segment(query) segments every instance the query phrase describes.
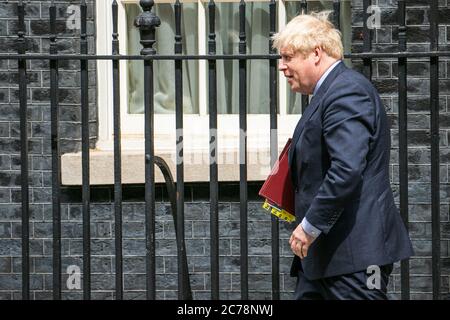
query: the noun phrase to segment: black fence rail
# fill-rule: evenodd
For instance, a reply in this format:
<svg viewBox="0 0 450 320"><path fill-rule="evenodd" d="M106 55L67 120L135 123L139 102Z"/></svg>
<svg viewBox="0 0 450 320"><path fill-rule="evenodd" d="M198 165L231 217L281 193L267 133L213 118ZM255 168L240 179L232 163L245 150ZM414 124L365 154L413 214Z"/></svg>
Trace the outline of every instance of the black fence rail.
<svg viewBox="0 0 450 320"><path fill-rule="evenodd" d="M248 207L247 180L247 140L245 134L247 127L247 60L260 59L269 61L269 79L267 85L270 96L270 144L271 166L276 162L278 149L277 138L278 93L277 88L277 55L269 39L269 55L251 55L246 53L245 1L241 0L239 4L239 55L216 55L215 12L215 2L211 0L208 5L209 20L208 55L182 55L181 11L183 4L178 0L174 3L176 32L173 55L157 55L154 48L156 28L161 24L159 18L152 12L153 0L141 0L142 14L136 17L135 24L140 30L142 49L140 56L122 55L119 51L118 16L118 4L115 0L110 4L113 15L112 55L89 55L87 45L87 3L83 0L80 2L81 16L80 55L59 54L57 50L56 7L53 0L50 6L50 54L26 54L25 5L21 0L18 4L18 54L0 54L0 59L18 60L18 76L20 113L22 238L22 299L30 299L30 244L29 229L30 219L27 119L27 60L50 60L51 142L52 160L53 258L53 299L61 299L61 169L58 124L59 120L58 95L58 63L62 60L80 60L81 82L82 138L83 278L83 296L86 300L91 298L90 231L89 122L88 61L93 60L111 60L113 71L114 159L114 190L116 299L123 299L121 139L120 116L120 86L119 61L124 60L142 60L144 68L145 142L145 184L146 290L148 299L155 299L156 288L155 261L155 163L162 170L168 187L176 230L178 261L178 299L192 299L184 238L184 193L182 80L183 76L182 61L196 59L208 60L210 149L209 159L211 262L211 299L219 299L219 221L217 148L220 143L217 134L217 60L232 59L239 61L239 149L240 159L245 159L240 165L240 243L241 299L248 299L248 244L247 211ZM400 210L403 219L408 225L407 92L406 85L408 58L429 58L430 66L431 153L432 219L432 263L433 299L441 299L440 284L441 266L440 262L439 133L439 69L439 57L450 57L450 52L438 52L438 0L430 0L430 52L408 52L406 48L405 1L398 0L399 51L388 53L372 53L372 30L364 23L363 53L346 54L345 58L362 59L366 76L372 78L372 58L391 58L398 59ZM175 61L175 93L177 145L176 185L166 164L154 152L154 75L153 62L161 59ZM280 299L280 280L279 227L278 220L272 217L272 299ZM401 297L407 300L410 296L409 261L401 261ZM268 3L270 15L270 37L276 32L276 1L272 0ZM333 2L335 24L339 28L341 1ZM363 0L364 13L371 4L371 0ZM302 0L301 11L307 12L307 1ZM307 97L303 96L303 107L307 106Z"/></svg>

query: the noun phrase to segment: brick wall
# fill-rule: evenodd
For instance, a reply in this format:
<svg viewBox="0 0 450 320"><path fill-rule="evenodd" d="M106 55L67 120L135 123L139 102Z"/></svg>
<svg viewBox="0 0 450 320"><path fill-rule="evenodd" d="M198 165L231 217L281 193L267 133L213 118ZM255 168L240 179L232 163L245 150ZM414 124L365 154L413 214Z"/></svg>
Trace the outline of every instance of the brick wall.
<svg viewBox="0 0 450 320"><path fill-rule="evenodd" d="M52 277L52 234L49 84L49 64L45 61L30 61L28 65L29 84L28 88L31 214L30 233L31 239L31 281L32 299L51 299ZM413 299L431 299L431 228L429 114L429 66L426 60L412 59L408 67L409 157L410 165L409 172L410 230L417 256L411 259L411 295ZM20 159L17 66L15 61L0 60L0 299L21 299L21 242ZM186 184L186 241L192 290L196 299L210 299L209 184ZM92 188L91 224L92 236L92 299L114 299L114 233L113 190L111 186ZM125 186L124 191L123 220L124 294L125 299L145 299L144 219L143 186ZM225 299L240 298L239 225L239 184L220 184L219 196L220 238L220 298ZM257 193L260 183L249 183L249 286L251 299L269 299L271 295L271 254L270 219L262 208ZM158 184L156 197L157 297L161 299L177 299L177 265L174 229L166 190ZM440 65L441 184L442 280L444 297L448 298L450 269L449 248L449 206L448 167L450 151L448 146L450 78L450 62L443 58ZM61 144L63 152L79 150L81 134L80 121L79 61L60 61ZM77 187L67 187L63 189L62 222L63 286L67 278L66 269L68 265L77 265L82 268L82 233L81 190ZM391 59L380 59L373 62L374 81L382 96L392 124L391 184L398 200L397 78L397 63ZM48 13L49 1L29 1L27 5L26 23L29 52L47 53L49 49L48 32ZM409 50L428 50L428 1L408 1L407 17ZM379 1L382 12L381 29L375 31L374 50L385 52L397 50L396 1ZM16 1L0 1L0 52L14 53L17 28ZM79 31L66 28L67 6L79 1L58 1L58 47L61 53L79 53ZM291 227L281 222L281 280L281 299L290 299L296 282L288 274L292 254L287 243ZM449 50L450 33L449 2L440 0L440 42L442 49ZM353 51L361 50L362 1L353 1ZM95 98L95 63L90 63L91 136L95 141L97 109ZM89 1L89 52L94 52L94 1ZM400 286L399 266L396 266L389 289L392 298L399 298ZM63 299L82 299L82 291L63 288ZM359 61L353 61L355 69L362 67Z"/></svg>

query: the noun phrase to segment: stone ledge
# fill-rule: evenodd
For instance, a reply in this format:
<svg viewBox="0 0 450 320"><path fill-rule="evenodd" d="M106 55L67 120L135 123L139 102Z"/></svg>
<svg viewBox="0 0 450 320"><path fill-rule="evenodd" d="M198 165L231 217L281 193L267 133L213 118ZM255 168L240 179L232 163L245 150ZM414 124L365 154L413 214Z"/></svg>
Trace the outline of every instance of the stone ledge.
<svg viewBox="0 0 450 320"><path fill-rule="evenodd" d="M110 185L114 184L114 151L90 150L90 185ZM184 182L202 182L209 181L209 150L197 150L189 152L184 152ZM122 150L122 184L138 184L145 183L145 171L144 152L136 150ZM267 177L270 171L270 153L268 148L264 149L252 150L248 147L247 158L247 181L264 181ZM235 149L231 149L218 152L218 177L219 181L239 181L239 151ZM64 154L61 158L62 185L82 185L81 152ZM156 155L164 159L167 163L174 179L176 182L176 161L174 151L166 151L164 152L155 152ZM165 181L159 169L155 166L155 181L157 184ZM283 146L279 146L279 155Z"/></svg>

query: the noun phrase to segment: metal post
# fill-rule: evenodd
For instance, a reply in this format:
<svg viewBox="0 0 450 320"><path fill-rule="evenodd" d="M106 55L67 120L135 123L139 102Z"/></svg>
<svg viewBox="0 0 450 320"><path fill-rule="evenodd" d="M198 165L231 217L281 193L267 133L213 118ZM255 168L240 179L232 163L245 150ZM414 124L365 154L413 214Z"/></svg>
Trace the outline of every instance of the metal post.
<svg viewBox="0 0 450 320"><path fill-rule="evenodd" d="M81 111L82 133L82 192L83 214L83 296L84 300L90 300L91 296L91 277L90 273L91 269L90 264L91 266L90 225L90 179L89 150L89 119L88 70L88 60L81 60ZM80 54L88 54L87 31L87 6L85 0L82 0L80 5L81 21L80 48Z"/></svg>
<svg viewBox="0 0 450 320"><path fill-rule="evenodd" d="M431 126L431 191L432 237L432 266L433 300L441 300L441 295L440 289L441 283L441 259L440 252L441 248L440 223L440 160L439 137L439 57L435 56L430 58L430 94ZM438 0L431 0L430 9L430 51L439 51L438 41L439 37L438 32Z"/></svg>
<svg viewBox="0 0 450 320"><path fill-rule="evenodd" d="M219 236L218 201L218 179L217 154L218 150L217 133L217 83L216 60L208 60L209 92L209 119L210 153L210 226L211 248L211 299L215 300L219 300ZM213 0L208 3L209 15L209 28L208 55L216 55L215 24L215 4Z"/></svg>
<svg viewBox="0 0 450 320"><path fill-rule="evenodd" d="M176 141L177 151L176 155L177 161L176 207L176 221L174 218L177 241L178 263L178 297L183 300L192 299L192 296L189 279L189 273L187 261L187 256L185 247L184 218L184 172L183 141L183 80L182 60L175 60L175 94L176 116ZM181 30L181 18L182 4L177 0L174 6L175 10L175 23L176 27L175 44L174 48L175 54L183 54Z"/></svg>
<svg viewBox="0 0 450 320"><path fill-rule="evenodd" d="M58 60L50 60L50 87L51 109L51 138L52 160L52 201L53 223L53 300L61 300L61 283L62 279L61 270L61 205L61 166L59 144L59 108L58 104L59 87ZM50 54L57 55L56 36L56 7L53 0L49 9L51 34L50 37Z"/></svg>
<svg viewBox="0 0 450 320"><path fill-rule="evenodd" d="M113 60L113 95L114 149L114 200L115 222L115 251L116 293L116 300L123 300L123 266L122 243L122 191L121 160L121 142L120 109L120 60ZM119 55L118 24L118 5L116 0L113 0L112 6L113 20L112 49L112 55Z"/></svg>
<svg viewBox="0 0 450 320"><path fill-rule="evenodd" d="M371 4L371 0L363 0L363 53L371 52L372 48L372 31L373 30L369 29L368 23L370 15L369 16L368 10ZM364 58L363 61L364 66L363 70L364 74L368 79L372 80L372 58Z"/></svg>
<svg viewBox="0 0 450 320"><path fill-rule="evenodd" d="M247 171L247 60L239 60L239 113L240 133L239 137L240 181L240 238L241 280L241 300L248 300L248 215L248 194ZM245 25L246 19L245 15L246 5L244 0L241 0L239 6L240 31L239 36L240 40L239 45L239 54L246 54L246 32Z"/></svg>
<svg viewBox="0 0 450 320"><path fill-rule="evenodd" d="M339 30L341 29L340 20L340 16L341 4L340 0L333 0L333 17L335 28Z"/></svg>
<svg viewBox="0 0 450 320"><path fill-rule="evenodd" d="M153 71L153 60L146 59L144 62L144 86L145 130L145 192L146 214L145 224L146 226L146 281L147 299L152 300L156 299L156 290L155 281L156 277L155 248L155 192L154 149L154 103L153 98L154 94ZM140 5L144 11L135 20L135 26L140 29L141 43L143 47L140 55L147 56L155 55L156 51L152 46L155 44L155 28L161 24L160 20L151 10L154 4L154 0L141 0Z"/></svg>
<svg viewBox="0 0 450 320"><path fill-rule="evenodd" d="M30 280L29 233L29 202L28 159L28 139L27 116L27 86L26 63L25 59L18 60L19 84L20 125L21 163L21 183L22 233L22 300L30 300ZM26 33L24 17L25 17L25 5L22 0L18 2L18 22L19 26L18 31L18 54L25 54L26 50L26 46L25 33Z"/></svg>
<svg viewBox="0 0 450 320"><path fill-rule="evenodd" d="M304 94L302 94L301 97L301 102L302 114L304 113L306 109L309 104L309 96ZM308 4L306 0L302 0L301 5L301 13L303 14L307 14L308 12Z"/></svg>
<svg viewBox="0 0 450 320"><path fill-rule="evenodd" d="M269 63L269 74L270 110L270 143L271 167L273 167L278 157L278 132L277 125L278 103L277 86L278 88L277 75L277 62L275 59L271 59ZM280 299L280 286L279 279L280 275L279 256L279 221L275 216L271 215L272 254L272 299L276 300ZM275 53L272 38L276 31L276 0L271 0L269 5L270 17L270 29L269 52L273 54Z"/></svg>
<svg viewBox="0 0 450 320"><path fill-rule="evenodd" d="M407 122L407 58L398 58L399 100L399 108L398 112L399 122L399 145L400 197L400 213L407 229L409 228L408 199L408 167ZM406 24L405 14L406 8L404 0L398 0L399 26L399 51L406 51ZM409 273L409 260L405 260L401 262L401 295L403 300L409 300L410 296L410 289L409 282L410 278Z"/></svg>

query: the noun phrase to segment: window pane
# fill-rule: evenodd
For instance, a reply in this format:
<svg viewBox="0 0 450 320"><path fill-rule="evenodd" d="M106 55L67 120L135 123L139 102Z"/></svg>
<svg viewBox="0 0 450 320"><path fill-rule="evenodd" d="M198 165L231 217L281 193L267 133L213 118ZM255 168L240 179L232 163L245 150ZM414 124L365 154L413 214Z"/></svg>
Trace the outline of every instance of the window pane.
<svg viewBox="0 0 450 320"><path fill-rule="evenodd" d="M216 3L216 54L239 54L239 2ZM247 44L246 49L248 54L269 54L269 6L268 2L246 2L246 34ZM235 114L239 113L239 64L238 60L217 60L217 106L219 114ZM266 60L248 60L247 65L247 108L249 114L265 114L269 113L269 62ZM209 26L209 12L207 6L205 6L206 14L206 26ZM208 40L209 27L207 27L205 38Z"/></svg>
<svg viewBox="0 0 450 320"><path fill-rule="evenodd" d="M351 1L341 1L340 23L344 48L344 53L349 53L351 48ZM287 114L301 114L301 94L297 93L291 91L289 85L287 87ZM308 1L308 12L315 12L325 10L333 10L333 1L328 0L326 1ZM286 15L287 23L301 12L300 1L286 1L285 5L286 7ZM345 62L347 66L350 66L350 62L346 58Z"/></svg>
<svg viewBox="0 0 450 320"><path fill-rule="evenodd" d="M175 90L174 61L155 60L154 65L154 101L155 113L175 113ZM154 6L154 13L161 19L161 24L156 30L156 42L154 46L158 54L174 54L175 20L173 4L161 3ZM128 113L144 113L144 80L143 61L128 61ZM193 114L199 113L198 102L198 61L194 60L183 61L183 103L184 113ZM198 32L197 3L184 3L182 7L182 22L183 54L198 54ZM128 40L128 55L139 55L142 48L140 42L139 30L133 25L135 17L143 11L138 4L126 4Z"/></svg>

